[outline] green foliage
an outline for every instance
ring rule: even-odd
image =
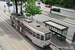
[[[53,13],[52,14],[62,17],[67,18],[73,20],[75,20],[75,19],[65,16]]]
[[[47,0],[43,0],[44,4],[46,1]]]
[[[42,1],[47,3],[50,2],[51,4],[49,5],[53,4],[51,5],[56,4],[59,3],[57,4],[62,6],[61,7],[71,8],[75,6],[75,0],[44,0]]]
[[[14,3],[12,4],[15,4],[16,8],[16,14],[18,14],[18,7],[17,9],[18,6],[17,5],[20,1],[21,9],[20,14],[23,15],[22,8],[22,4],[26,2],[28,0],[10,0]]]
[[[54,4],[58,2],[60,0],[44,0],[42,1],[47,3],[50,2],[52,4]]]
[[[60,0],[59,3],[60,4],[64,7],[68,8],[72,8],[75,4],[74,5],[74,0]]]
[[[73,20],[75,20],[75,19],[65,16],[53,13],[50,13],[61,17],[67,18]],[[44,12],[49,13],[48,11],[44,11]]]
[[[22,2],[26,2],[28,0],[17,0],[17,2],[22,1]],[[15,2],[15,0],[10,0],[13,2]]]
[[[36,6],[35,1],[33,0],[28,0],[26,4],[25,2],[24,8],[25,6],[25,11],[24,11],[26,14],[26,16],[35,16],[37,14],[42,14],[41,11],[43,10],[39,10],[42,8],[40,6]]]

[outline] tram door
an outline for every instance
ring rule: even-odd
[[[26,35],[26,32],[24,28],[24,25],[22,23],[22,27],[21,30],[22,28],[21,33],[24,35]]]

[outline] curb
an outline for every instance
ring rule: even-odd
[[[51,42],[52,45],[49,46],[54,50],[65,50],[70,48],[68,47],[62,47],[58,46],[55,44]]]

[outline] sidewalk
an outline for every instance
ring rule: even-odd
[[[11,50],[11,49],[6,40],[4,37],[5,36],[6,36],[3,31],[1,27],[0,29],[0,50]]]
[[[70,45],[72,42],[66,39],[66,41],[59,42],[61,41],[59,40],[55,37],[51,36],[51,40],[52,44],[58,48],[62,49],[63,50],[69,50]]]

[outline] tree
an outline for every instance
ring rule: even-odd
[[[23,12],[27,13],[25,15],[29,17],[31,16],[33,20],[33,16],[35,16],[37,14],[42,14],[41,11],[43,10],[39,10],[42,8],[40,6],[36,6],[35,1],[33,0],[27,0],[27,4],[26,2],[24,6],[25,7],[25,11]]]
[[[45,2],[49,2],[50,6],[51,4],[50,12],[51,14],[52,5],[58,2],[60,0],[43,0],[44,4]]]
[[[16,10],[16,14],[18,14],[17,2],[17,0],[10,0],[14,3],[15,1]]]
[[[74,2],[75,0],[60,0],[59,3],[60,4],[64,7],[68,8],[72,8],[74,6]]]
[[[26,2],[28,0],[10,0],[14,3],[15,1],[16,10],[16,14],[18,14],[18,7],[17,9],[18,5],[17,7],[17,2],[22,2],[20,3],[21,7],[21,12],[20,10],[21,14],[22,15],[23,15],[22,10],[22,4]]]
[[[23,15],[22,8],[22,4],[26,2],[28,0],[18,0],[21,1],[21,13],[20,11],[21,15]]]

